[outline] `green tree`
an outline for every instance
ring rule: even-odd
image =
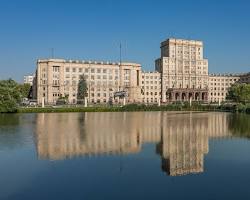
[[[78,87],[78,92],[77,97],[78,103],[83,103],[85,98],[87,95],[87,91],[88,89],[86,81],[84,77],[84,73],[83,75],[81,75],[79,80]]]
[[[239,83],[232,85],[232,86],[228,91],[227,97],[225,97],[229,100],[231,100],[238,103],[243,103],[250,102],[250,84],[240,84]]]
[[[18,104],[19,102],[20,104],[21,97],[18,84],[13,80],[11,79],[7,79],[9,80],[1,80],[0,83],[0,113],[7,112],[14,112],[17,110]]]
[[[26,83],[22,84],[19,85],[19,90],[20,92],[21,98],[28,98],[31,87],[31,85]]]

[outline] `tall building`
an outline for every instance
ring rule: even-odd
[[[115,92],[122,91],[126,91],[128,96],[127,99],[128,102],[141,102],[141,65],[134,63],[121,63],[83,61],[56,59],[47,59],[45,60],[38,60],[37,63],[36,80],[34,81],[36,85],[33,92],[35,98],[39,104],[44,100],[46,104],[55,104],[59,97],[63,97],[68,96],[69,103],[73,104],[77,102],[77,98],[78,82],[81,75],[85,75],[84,76],[88,86],[87,98],[90,103],[106,103],[110,100],[117,102],[120,99],[113,99]]]
[[[162,102],[181,101],[186,101],[192,98],[192,100],[198,100],[207,101],[208,95],[208,60],[203,58],[203,41],[187,40],[170,38],[165,41],[161,42],[161,57],[155,61],[155,67],[157,71],[161,73],[162,81],[161,90]]]

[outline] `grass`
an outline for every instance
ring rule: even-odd
[[[158,106],[159,105],[153,105],[133,104],[128,104],[128,105],[120,107],[115,106],[111,107],[98,106],[94,107],[50,107],[40,108],[42,107],[34,108],[28,108],[20,107],[17,111],[17,112],[22,113],[44,113],[63,112],[122,112],[143,111],[217,111],[219,110],[217,106],[210,105],[206,105],[194,104],[190,106],[186,104],[174,104]]]

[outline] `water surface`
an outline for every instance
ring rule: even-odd
[[[125,112],[123,113],[66,113],[8,114],[0,115],[0,199],[25,199],[111,199],[218,199],[250,199],[250,193],[250,115],[238,115],[227,113],[192,113],[158,112]]]

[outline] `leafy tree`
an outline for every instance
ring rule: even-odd
[[[68,101],[69,95],[64,95],[66,96],[60,96],[57,101],[57,102],[55,103],[60,105],[61,103],[61,105],[64,104],[68,104]]]
[[[4,80],[0,81],[0,113],[3,112],[15,112],[17,109],[18,103],[20,103],[21,97],[18,84],[13,80],[11,79],[7,79],[9,80]]]
[[[19,90],[20,92],[21,98],[28,98],[31,87],[31,85],[26,83],[22,84],[19,85]]]
[[[238,103],[243,103],[250,102],[250,84],[238,84],[239,83],[232,85],[232,86],[228,91],[227,97],[226,97],[228,100],[232,100]]]
[[[78,85],[78,90],[77,99],[79,103],[82,103],[87,95],[87,91],[88,89],[86,81],[84,77],[84,73],[82,76],[81,74]]]

